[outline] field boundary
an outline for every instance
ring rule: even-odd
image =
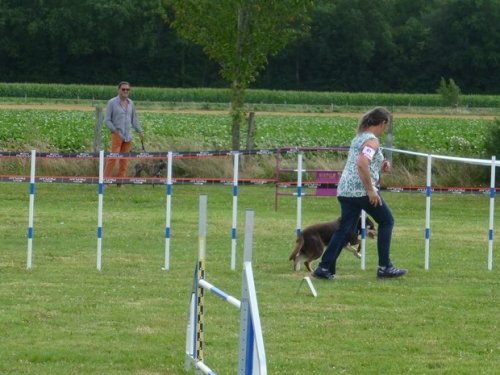
[[[0,110],[50,110],[73,111],[84,111],[86,112],[95,111],[97,105],[87,104],[67,104],[63,103],[51,104],[44,103],[40,104],[13,104],[0,103]],[[396,118],[451,118],[495,120],[500,115],[480,114],[472,113],[468,114],[462,112],[454,114],[450,113],[433,113],[401,112],[397,109],[394,116]],[[256,113],[267,116],[293,116],[316,117],[338,117],[357,118],[364,110],[357,112],[350,111],[342,112],[311,112],[289,111],[263,111],[255,110]],[[201,109],[180,107],[176,108],[140,108],[140,102],[136,102],[138,112],[149,113],[147,112],[158,113],[175,113],[198,114],[212,114],[214,115],[229,114],[229,107],[227,110],[213,109]]]

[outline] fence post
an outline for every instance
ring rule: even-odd
[[[247,138],[246,149],[251,151],[254,147],[254,143],[255,125],[255,112],[250,112],[249,115],[248,119]]]
[[[385,159],[389,161],[392,167],[393,156],[392,152],[393,142],[393,127],[394,125],[391,117],[391,121],[390,123],[388,131],[387,129],[386,140],[386,146],[387,150],[383,150],[385,151]]]

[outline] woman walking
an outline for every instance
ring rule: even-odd
[[[337,196],[341,209],[341,217],[340,228],[334,233],[318,266],[312,273],[312,277],[331,280],[335,278],[336,270],[336,262],[349,234],[356,230],[356,226],[363,209],[378,223],[378,236],[377,240],[378,256],[377,278],[394,278],[404,276],[409,271],[394,267],[390,258],[390,250],[394,220],[391,212],[387,204],[381,196],[376,185],[379,179],[379,174],[390,170],[390,164],[384,157],[380,149],[379,139],[390,125],[392,116],[388,110],[382,107],[376,107],[363,115],[358,124],[357,133],[351,143],[347,160],[337,190]]]

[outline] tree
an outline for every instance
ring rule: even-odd
[[[434,74],[436,78],[440,76],[453,76],[461,87],[476,90],[480,92],[497,92],[500,85],[500,76],[498,72],[500,57],[500,0],[444,0],[435,10],[430,17],[431,33],[429,60],[425,62],[429,69],[429,75]]]
[[[459,105],[459,99],[461,92],[460,88],[456,84],[453,79],[450,78],[447,85],[445,78],[441,77],[439,87],[436,91],[441,97],[444,105],[455,107]]]
[[[276,77],[283,77],[280,71],[292,71],[278,85],[301,90],[311,90],[372,91],[383,91],[389,80],[396,80],[389,73],[396,47],[393,41],[394,37],[391,31],[391,11],[394,1],[390,0],[369,1],[361,0],[316,0],[312,16],[310,38],[304,39],[300,43],[287,47],[280,55],[286,53],[292,57],[276,65],[274,60],[265,74],[270,86],[275,85]],[[299,75],[292,70],[297,66]],[[288,50],[295,47],[295,51]]]
[[[174,16],[167,19],[181,36],[203,47],[205,53],[219,64],[221,76],[231,85],[232,150],[240,149],[240,127],[244,117],[244,103],[245,91],[250,83],[256,80],[260,71],[266,66],[268,55],[274,55],[292,40],[306,31],[309,19],[309,13],[314,4],[313,0],[164,0],[165,5],[173,10]]]

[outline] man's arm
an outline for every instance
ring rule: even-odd
[[[114,125],[112,120],[113,116],[113,100],[109,100],[107,104],[105,114],[105,121],[106,125],[111,132],[113,133],[116,131],[116,127]]]
[[[137,132],[138,132],[140,139],[142,139],[144,138],[144,134],[138,117],[136,111],[135,104],[132,103],[132,125]]]

